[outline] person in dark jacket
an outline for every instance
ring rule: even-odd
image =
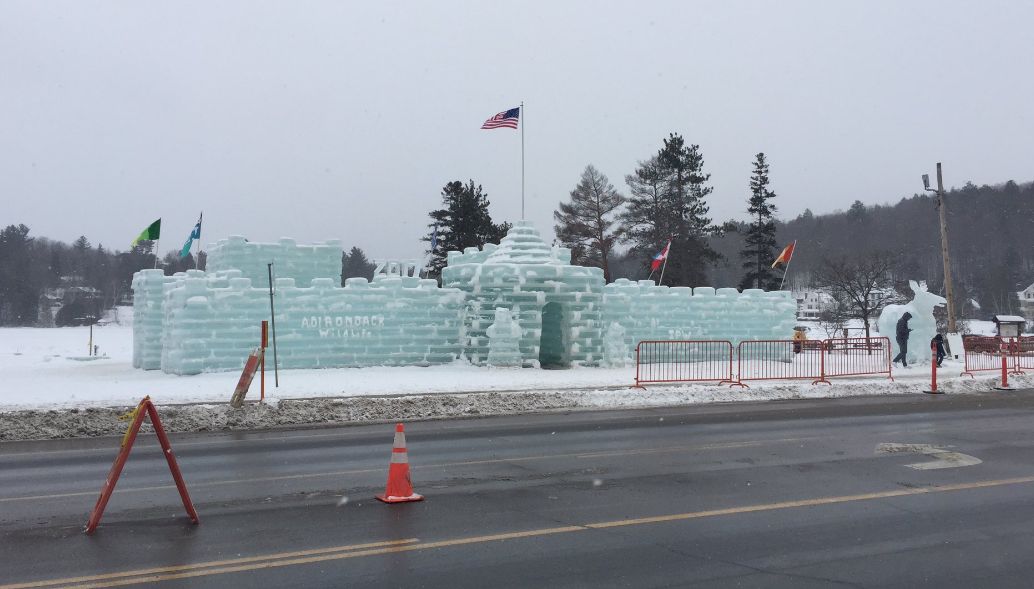
[[[898,321],[896,325],[896,339],[899,349],[899,353],[892,362],[896,363],[900,360],[903,367],[907,367],[906,358],[909,334],[912,330],[908,326],[908,322],[912,317],[910,313],[905,312]]]
[[[946,352],[944,347],[943,338],[942,334],[939,333],[933,338],[932,343],[936,345],[936,366],[941,368],[942,361],[946,356]]]

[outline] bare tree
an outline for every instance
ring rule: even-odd
[[[823,258],[815,279],[819,285],[829,290],[834,298],[842,298],[849,302],[865,326],[866,338],[870,337],[870,321],[876,313],[895,297],[892,287],[893,283],[891,271],[895,264],[893,254],[886,252],[874,252],[855,258]]]
[[[615,211],[625,202],[625,198],[610,183],[607,177],[590,164],[584,169],[579,183],[571,193],[571,203],[560,203],[559,210],[554,212],[555,232],[560,243],[572,249],[572,259],[575,264],[599,267],[603,269],[605,282],[611,282],[609,259],[619,233],[613,229]]]
[[[842,296],[832,296],[830,301],[823,303],[822,307],[818,316],[819,325],[830,339],[836,338],[838,334],[842,333],[851,315],[851,304]]]

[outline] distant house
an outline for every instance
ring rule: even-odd
[[[60,278],[62,286],[45,289],[39,296],[37,323],[38,327],[58,327],[70,325],[86,325],[96,322],[102,311],[102,293],[95,288],[87,286],[81,286],[82,278],[75,276],[66,276]]]
[[[1017,293],[1020,311],[1022,315],[1030,319],[1034,320],[1034,284],[1032,284],[1025,289]]]
[[[817,320],[825,307],[829,304],[833,302],[832,296],[826,291],[819,289],[800,289],[792,292],[797,304],[797,320]]]

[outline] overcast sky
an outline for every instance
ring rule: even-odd
[[[759,150],[768,154],[780,217],[845,209],[855,200],[883,204],[921,190],[920,176],[942,160],[948,186],[1034,180],[1034,2],[597,2],[194,2],[0,1],[0,224],[26,223],[34,234],[72,242],[79,235],[121,250],[156,217],[163,217],[162,250],[178,248],[203,208],[205,244],[232,233],[263,241],[289,235],[304,243],[337,237],[375,257],[420,255],[428,211],[440,204],[440,188],[449,180],[474,178],[488,192],[496,221],[520,218],[520,132],[478,129],[486,117],[524,102],[528,218],[552,239],[552,212],[573,187],[585,165],[592,162],[625,192],[624,176],[656,151],[670,131],[700,145],[714,190],[709,202],[716,221],[743,217],[752,158]]]

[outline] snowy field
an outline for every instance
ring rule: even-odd
[[[44,329],[30,328],[0,328],[0,410],[113,406],[131,403],[148,394],[159,404],[207,402],[227,402],[240,376],[239,372],[210,373],[193,376],[175,376],[156,371],[143,371],[132,367],[132,326],[112,324],[94,327],[94,343],[100,346],[100,359],[86,361],[89,327]],[[451,365],[424,367],[390,367],[298,370],[280,371],[280,388],[273,387],[272,354],[271,349],[267,353],[267,399],[274,400],[293,398],[517,390],[548,390],[603,387],[632,384],[634,369],[600,369],[590,368],[565,370],[491,369],[458,362]],[[259,379],[257,375],[248,396],[253,399],[259,395]]]
[[[634,367],[618,369],[576,368],[566,370],[498,369],[472,366],[462,361],[450,365],[429,367],[324,369],[280,371],[280,388],[274,388],[271,366],[267,366],[267,399],[274,403],[281,400],[316,397],[348,397],[496,391],[583,391],[585,406],[633,406],[722,401],[917,392],[929,381],[929,368],[895,369],[896,384],[891,386],[885,378],[835,379],[833,387],[813,386],[808,382],[751,382],[751,389],[731,389],[714,385],[651,387],[647,393],[629,388],[634,380]],[[227,403],[240,373],[212,373],[193,376],[178,376],[132,368],[131,314],[122,312],[123,323],[94,326],[94,343],[100,347],[100,359],[87,360],[88,327],[47,329],[25,328],[0,328],[0,411],[128,406],[148,394],[159,404],[204,403]],[[950,390],[961,371],[961,364],[947,363],[939,373],[942,385]],[[257,399],[259,385],[257,376],[248,399]]]

